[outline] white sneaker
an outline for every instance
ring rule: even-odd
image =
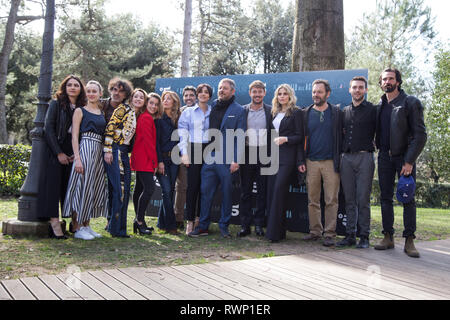
[[[90,226],[86,226],[88,227],[85,227],[85,230],[90,234],[96,238],[101,238],[102,236],[101,234],[97,233],[90,228]]]
[[[86,227],[82,227],[77,231],[75,232],[74,237],[79,239],[88,240],[92,240],[96,238],[94,236],[90,234],[88,230],[86,230]]]

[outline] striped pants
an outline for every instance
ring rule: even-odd
[[[92,218],[96,218],[102,216],[106,217],[108,210],[108,197],[107,182],[105,176],[103,161],[103,136],[90,132],[86,132],[81,135],[81,139],[79,151],[80,155],[80,159],[84,170],[84,174],[77,173],[75,170],[75,165],[73,165],[64,204],[62,217],[71,217],[73,213],[77,213],[77,219],[78,223],[82,223],[88,221]]]

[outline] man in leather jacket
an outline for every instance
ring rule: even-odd
[[[374,249],[383,250],[394,248],[394,242],[393,238],[394,230],[393,194],[396,174],[400,177],[402,175],[416,177],[416,168],[415,163],[425,145],[427,138],[426,129],[424,124],[423,107],[420,101],[415,97],[407,95],[401,88],[402,81],[400,72],[396,69],[387,68],[382,72],[379,81],[380,87],[386,93],[382,96],[377,112],[377,124],[376,145],[379,150],[378,163],[378,171],[381,196],[381,207],[384,239]],[[419,253],[414,246],[413,240],[416,227],[416,206],[414,198],[409,203],[403,203],[403,214],[404,228],[403,235],[406,239],[404,251],[408,256],[419,257]]]

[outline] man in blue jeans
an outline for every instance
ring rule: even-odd
[[[243,107],[235,101],[235,82],[231,79],[226,78],[219,81],[218,92],[218,100],[214,101],[212,105],[209,122],[210,138],[213,138],[210,145],[205,148],[204,156],[205,163],[202,168],[201,173],[201,202],[200,221],[198,226],[188,236],[193,237],[204,236],[208,235],[208,230],[210,222],[210,211],[212,203],[217,187],[220,183],[222,190],[222,198],[221,217],[219,221],[219,226],[221,234],[224,238],[231,238],[228,227],[232,211],[232,174],[240,168],[238,163],[242,163],[245,143],[245,112]],[[239,139],[235,134],[241,137],[243,141],[238,141]],[[220,135],[214,135],[220,131]]]
[[[381,73],[379,80],[380,87],[385,93],[382,97],[377,112],[376,146],[379,150],[378,163],[378,171],[381,196],[381,208],[384,239],[374,248],[378,250],[394,249],[394,241],[393,237],[394,231],[393,225],[394,221],[393,200],[395,177],[412,175],[415,180],[416,170],[415,162],[425,145],[427,138],[426,129],[424,124],[423,107],[420,101],[415,97],[407,95],[401,88],[402,80],[400,70],[388,68]],[[404,250],[407,255],[414,258],[420,256],[413,243],[414,235],[416,228],[416,205],[413,197],[412,201],[403,204],[403,214],[404,228],[403,237],[406,238]]]

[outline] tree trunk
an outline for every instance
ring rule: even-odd
[[[296,0],[296,17],[294,29],[293,49],[291,71],[309,71],[324,70],[345,69],[345,63],[344,33],[343,12],[343,0]]]
[[[0,144],[4,144],[8,143],[8,136],[6,122],[6,86],[7,76],[9,57],[14,45],[14,34],[18,10],[21,0],[11,0],[11,7],[6,26],[5,32],[5,36],[3,45],[2,49],[0,53]]]
[[[187,77],[189,74],[190,47],[191,34],[192,24],[192,0],[185,0],[185,15],[184,24],[183,45],[182,52],[181,75],[183,77]]]

